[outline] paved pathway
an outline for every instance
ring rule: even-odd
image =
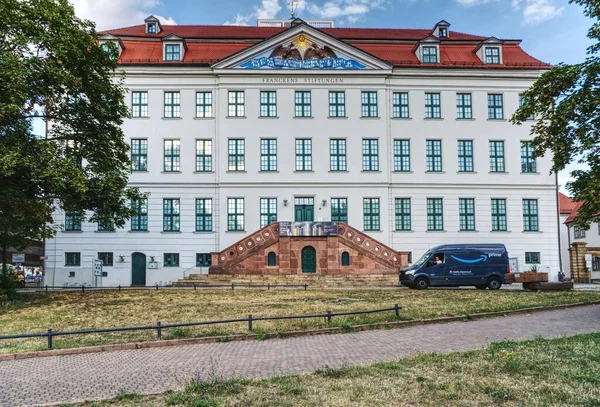
[[[189,345],[149,349],[129,350],[0,362],[0,406],[8,407],[109,398],[121,391],[149,394],[180,388],[198,374],[208,377],[214,368],[221,377],[262,377],[309,372],[324,366],[338,367],[344,364],[363,364],[406,357],[418,351],[433,352],[456,351],[481,348],[494,341],[531,339],[539,334],[546,338],[600,331],[600,305],[477,321],[424,326],[401,329],[271,340]]]

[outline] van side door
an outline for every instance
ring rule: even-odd
[[[450,269],[448,275],[448,283],[451,285],[472,285],[479,284],[479,274],[483,271],[481,263],[483,260],[478,251],[467,250],[463,251],[457,251],[449,254]]]

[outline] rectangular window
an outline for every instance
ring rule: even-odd
[[[180,104],[181,100],[180,92],[164,92],[164,118],[180,118]]]
[[[347,198],[331,198],[331,218],[332,222],[341,222],[348,223],[348,202]]]
[[[244,231],[244,198],[228,198],[228,231]]]
[[[541,252],[525,252],[525,263],[528,264],[539,264],[541,263],[540,258],[541,258],[540,253]]]
[[[212,92],[196,92],[196,118],[209,118],[213,116],[212,111]]]
[[[164,262],[163,267],[179,267],[179,254],[177,253],[165,253],[164,256]]]
[[[148,142],[146,139],[131,139],[131,151],[132,171],[147,171],[147,164]]]
[[[393,93],[393,118],[409,118],[409,96],[408,92],[401,92],[399,93]]]
[[[490,172],[505,172],[504,146],[504,141],[489,141],[489,152],[490,168]]]
[[[577,239],[584,239],[586,236],[586,230],[583,229],[578,227],[574,227],[574,238]]]
[[[245,96],[244,91],[229,91],[228,96],[228,117],[245,117]]]
[[[361,109],[362,117],[378,117],[377,94],[377,92],[372,92],[361,92]]]
[[[504,119],[503,110],[503,94],[488,94],[488,119],[497,120]]]
[[[535,199],[523,199],[523,223],[524,231],[539,231],[538,210],[538,201]]]
[[[65,231],[81,231],[81,217],[79,211],[75,210],[70,212],[66,212],[65,217]]]
[[[180,140],[164,140],[164,172],[180,172]]]
[[[424,46],[423,49],[423,63],[438,63],[438,51],[437,47],[433,46]]]
[[[457,119],[472,119],[472,95],[469,93],[457,93]]]
[[[311,104],[311,91],[295,91],[295,117],[312,117]]]
[[[537,169],[536,160],[533,156],[533,146],[531,141],[521,141],[521,163],[522,173],[536,173]]]
[[[277,139],[261,139],[261,171],[277,171]]]
[[[395,198],[395,216],[396,220],[395,231],[410,231],[412,226],[411,225],[411,198]]]
[[[180,44],[166,44],[165,47],[165,61],[180,61],[181,59],[181,48]]]
[[[427,231],[443,231],[444,227],[443,220],[443,199],[439,198],[427,198]]]
[[[296,139],[295,143],[296,147],[296,171],[312,171],[312,139]]]
[[[486,47],[485,50],[485,63],[488,64],[500,64],[500,48],[498,47]]]
[[[131,231],[148,231],[148,200],[145,198],[138,200],[132,200],[131,205],[131,209],[133,210],[134,214],[131,219]]]
[[[521,107],[525,104],[525,100],[524,98],[520,96],[519,99],[519,107]],[[535,116],[536,115],[532,114],[527,117],[527,120],[535,120]]]
[[[459,201],[459,226],[461,231],[475,231],[475,200],[471,198],[466,199],[462,198]]]
[[[228,171],[245,171],[245,139],[228,139]]]
[[[330,139],[330,171],[347,171],[346,150],[346,139]]]
[[[260,198],[260,227],[262,228],[272,223],[277,222],[277,198]]]
[[[65,266],[80,266],[81,264],[81,254],[78,252],[66,252],[65,255]]]
[[[132,117],[136,118],[143,117],[148,117],[148,91],[132,91]]]
[[[379,171],[378,148],[378,139],[362,139],[363,151],[363,171]]]
[[[380,203],[379,198],[363,198],[364,231],[380,231]]]
[[[426,140],[426,172],[442,172],[442,140]]]
[[[210,267],[211,265],[211,254],[209,253],[197,253],[196,256],[196,267]]]
[[[408,172],[411,170],[410,159],[410,140],[394,140],[394,171],[399,172]]]
[[[196,232],[212,232],[212,199],[208,198],[201,198],[196,200],[196,226],[195,228]]]
[[[163,232],[180,232],[180,199],[163,199]]]
[[[212,140],[196,140],[196,172],[212,172]]]
[[[97,259],[102,261],[103,266],[113,267],[113,253],[111,252],[100,252],[98,253],[98,257]]]
[[[277,112],[276,91],[260,91],[260,117],[277,117]]]
[[[492,229],[492,231],[507,231],[507,220],[506,199],[492,199],[491,202]]]
[[[473,147],[473,140],[458,140],[458,166],[459,172],[474,172]]]
[[[430,119],[441,119],[441,102],[440,93],[425,93],[425,118]]]
[[[345,104],[345,92],[341,91],[330,91],[329,94],[329,117],[346,117]]]
[[[592,271],[600,271],[600,256],[593,256],[592,259]]]

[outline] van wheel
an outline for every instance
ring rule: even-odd
[[[414,285],[415,288],[420,290],[427,289],[429,286],[429,282],[427,278],[423,277],[420,277],[416,279]]]
[[[496,290],[500,289],[502,285],[502,281],[497,277],[490,277],[487,282],[487,287],[491,290]]]
[[[474,286],[476,287],[476,289],[480,290],[484,290],[488,287],[485,284],[481,285],[482,284]]]

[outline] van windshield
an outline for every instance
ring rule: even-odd
[[[431,255],[431,251],[428,250],[418,261],[414,263],[414,265],[419,266],[425,263],[427,260]]]

